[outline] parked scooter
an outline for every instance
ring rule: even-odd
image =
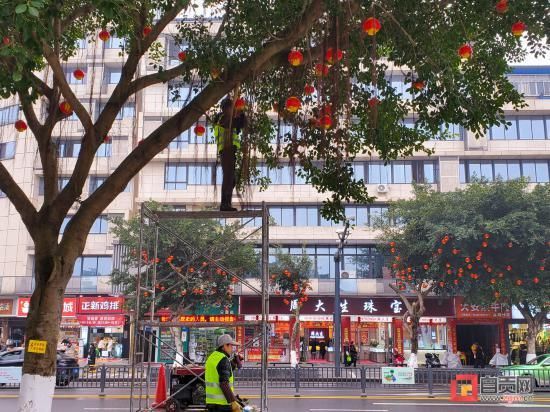
[[[428,368],[441,368],[441,363],[439,357],[436,353],[426,353],[425,356],[426,361],[425,366]]]

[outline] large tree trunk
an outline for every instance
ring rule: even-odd
[[[50,412],[56,380],[56,352],[59,333],[65,287],[71,275],[76,258],[76,254],[66,255],[54,255],[58,245],[54,240],[43,246],[36,245],[35,267],[36,286],[30,302],[30,308],[26,323],[25,354],[18,404],[18,412]],[[32,353],[28,350],[30,341],[39,341],[46,342],[45,353]]]
[[[543,309],[537,312],[535,308],[530,307],[529,303],[523,302],[519,302],[516,306],[527,322],[527,354],[526,361],[528,362],[536,357],[536,336],[542,331],[547,314],[547,311]]]
[[[183,343],[181,337],[181,327],[171,327],[170,330],[172,335],[174,339],[175,348],[176,350],[174,362],[174,367],[179,367],[183,366]]]
[[[299,364],[301,355],[299,340],[297,343],[297,338],[299,334],[300,329],[299,310],[296,310],[294,315],[295,317],[295,321],[292,329],[290,341],[290,360],[291,364]],[[291,365],[294,366],[296,365]]]
[[[418,353],[418,334],[419,322],[419,318],[413,317],[411,317],[410,333],[411,337],[411,353],[416,354]]]

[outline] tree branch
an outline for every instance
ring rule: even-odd
[[[22,91],[18,91],[18,96],[26,119],[32,132],[37,140],[38,140],[41,135],[41,133],[43,126],[39,121],[37,117],[32,104],[29,100],[29,95],[24,95]]]
[[[95,5],[90,4],[86,4],[74,9],[66,18],[61,21],[61,32],[64,32],[70,24],[79,19],[88,15],[96,9]]]
[[[183,63],[171,69],[148,75],[139,78],[131,82],[127,88],[128,97],[149,86],[154,85],[158,83],[164,83],[177,77],[185,73],[188,65],[189,64]]]
[[[250,76],[265,69],[269,64],[272,57],[287,49],[305,35],[313,25],[322,15],[325,9],[323,0],[314,0],[300,17],[294,21],[279,35],[279,39],[267,44],[244,61],[228,71],[226,80],[222,82],[211,83],[207,86],[186,106],[156,129],[139,145],[134,149],[100,187],[83,202],[79,210],[73,218],[73,225],[66,230],[61,242],[61,246],[68,244],[79,236],[78,232],[92,223],[98,214],[105,209],[124,188],[130,180],[134,176],[161,151],[166,147],[173,138],[193,125],[204,113],[237,85]],[[58,197],[59,205],[67,206],[62,202],[64,193],[68,192],[71,181]],[[79,164],[82,160],[79,156],[71,182],[77,173],[81,173]],[[96,124],[97,129],[102,117],[107,115],[104,110]],[[115,91],[111,99],[117,100]],[[81,222],[86,222],[85,226],[81,226]],[[123,91],[119,90],[119,97]],[[86,168],[86,174],[90,168]],[[117,89],[121,86],[120,82]]]
[[[8,198],[17,210],[31,237],[34,239],[34,235],[36,226],[37,211],[31,202],[20,187],[14,180],[11,175],[2,163],[0,161],[0,190],[5,193]]]

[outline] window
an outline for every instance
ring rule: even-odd
[[[76,140],[66,140],[64,141],[58,141],[58,156],[61,158],[69,158],[78,157],[81,147],[81,142]]]
[[[383,162],[368,162],[368,176],[367,183],[374,184],[391,183],[391,167],[389,164],[384,166]]]
[[[187,190],[187,166],[182,163],[176,163],[174,164],[166,164],[165,169],[165,177],[164,190]]]
[[[11,142],[0,143],[0,160],[2,160],[11,159],[15,157],[15,153],[16,145],[15,141],[11,141]]]
[[[97,150],[95,156],[98,157],[111,157],[112,147],[111,141],[107,143],[105,142],[100,145],[100,146]]]
[[[82,256],[78,258],[75,263],[73,272],[73,276],[80,276],[84,277],[89,276],[106,276],[110,275],[112,266],[112,256],[102,256],[92,255],[90,256]]]
[[[185,132],[183,132],[178,136],[170,142],[169,147],[171,149],[184,149],[188,146],[189,142],[189,133]]]
[[[392,163],[393,175],[393,183],[399,184],[406,183],[412,183],[412,166],[411,162],[403,161],[397,161]]]
[[[121,76],[122,69],[120,68],[106,68],[104,75],[104,84],[118,84],[120,80]]]
[[[274,169],[270,169],[268,173],[272,184],[282,184],[289,185],[293,183],[293,175],[294,175],[292,166],[288,165],[281,165]]]
[[[75,45],[77,49],[86,49],[87,47],[87,40],[85,39],[78,39],[77,41],[76,39]]]
[[[9,106],[0,108],[0,126],[15,123],[19,118],[19,105],[11,105],[13,106]]]
[[[190,185],[209,185],[213,184],[213,169],[211,165],[203,165],[191,164],[188,166],[187,177],[188,175],[187,183]]]
[[[524,140],[540,140],[549,139],[550,128],[550,116],[507,116],[504,120],[512,125],[507,129],[503,126],[495,126],[491,127],[489,134],[490,139],[495,140],[500,140],[504,139],[513,140],[519,139]]]
[[[80,80],[75,77],[73,73],[76,69],[80,69],[86,73],[87,67],[85,66],[81,67],[73,66],[65,66],[64,69],[65,78],[66,78],[68,84],[73,85],[77,85],[86,84],[86,82],[87,76],[85,76],[81,79]]]
[[[188,104],[200,91],[199,85],[194,85],[183,83],[172,83],[168,85],[167,102],[167,107],[181,108]]]
[[[296,209],[295,226],[319,226],[319,209],[315,206],[297,206]]]
[[[108,219],[107,215],[99,215],[94,222],[90,230],[89,234],[107,234],[108,230]]]
[[[440,128],[442,134],[445,134],[446,140],[452,141],[453,140],[463,140],[464,130],[462,126],[457,124],[443,124]]]
[[[535,140],[546,139],[545,126],[545,119],[541,116],[524,116],[518,117],[519,139]]]
[[[526,177],[531,183],[542,183],[549,182],[549,160],[497,160],[493,161],[489,160],[484,161],[474,160],[465,160],[460,162],[460,183],[468,183],[476,179],[483,179],[489,181],[493,181],[497,179],[508,180],[517,179],[521,177]]]
[[[490,129],[490,139],[495,140],[513,140],[517,139],[517,118],[510,118],[506,117],[506,123],[510,123],[510,125],[504,125],[504,124],[497,126],[492,126]]]
[[[133,102],[128,102],[123,106],[117,115],[115,119],[120,120],[134,117],[135,109],[135,103]],[[96,117],[102,112],[105,106],[105,103],[101,103],[99,106],[98,114],[97,112]]]
[[[121,49],[125,47],[125,39],[123,38],[119,38],[114,35],[111,35],[108,40],[104,43],[106,49]]]
[[[185,41],[177,44],[175,39],[167,36],[167,62],[169,66],[177,65],[181,63],[179,60],[178,55],[181,51],[185,51],[188,47],[188,45]]]
[[[68,183],[70,179],[70,177],[66,176],[64,177],[58,177],[58,188],[60,192]],[[44,195],[44,177],[40,177],[39,180],[39,195]]]
[[[294,215],[294,207],[270,207],[269,210],[270,215],[274,220],[276,225],[281,226],[295,226]]]
[[[90,176],[89,185],[89,192],[90,194],[94,192],[102,185],[107,178],[106,176]]]

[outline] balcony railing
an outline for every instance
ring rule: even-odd
[[[89,277],[75,277],[71,278],[67,286],[66,293],[71,294],[104,293],[113,293],[113,289],[110,280],[110,276],[91,276]],[[0,279],[0,295],[13,295],[32,294],[35,286],[35,279],[31,276],[2,276]]]

